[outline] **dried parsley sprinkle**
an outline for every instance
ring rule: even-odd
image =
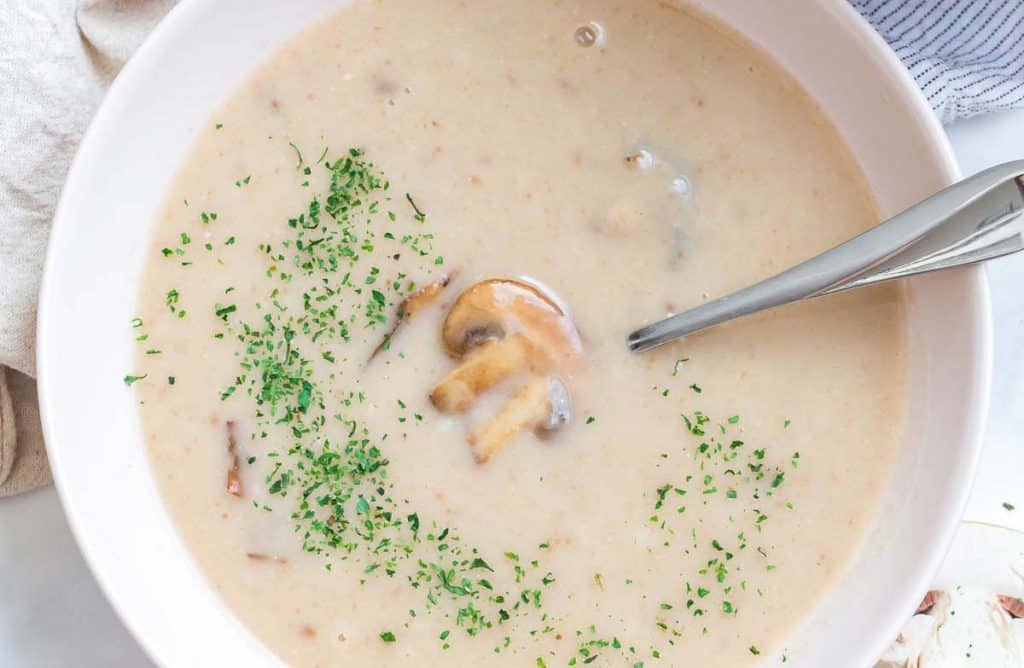
[[[225,305],[215,304],[215,315],[222,320],[226,322],[229,315],[237,311],[237,307],[235,304]]]
[[[146,378],[148,374],[144,374],[139,376],[133,375],[126,375],[123,380],[126,385],[129,386],[133,385],[136,381],[141,380]]]
[[[677,473],[677,479],[658,488],[654,494],[654,511],[648,521],[664,533],[663,547],[670,548],[679,540],[687,553],[704,556],[704,564],[683,584],[679,613],[671,612],[662,606],[664,618],[657,620],[658,627],[667,632],[675,633],[672,616],[678,613],[701,618],[717,608],[730,617],[740,614],[735,599],[735,590],[747,591],[748,581],[734,560],[736,554],[751,549],[765,559],[769,557],[767,545],[758,543],[768,517],[758,506],[764,497],[780,494],[786,479],[785,473],[765,448],[749,448],[742,439],[731,436],[739,427],[740,417],[734,414],[720,423],[698,410],[681,415],[682,426],[693,441],[681,461],[692,462],[699,473]],[[702,505],[718,504],[723,496],[730,504],[729,519],[739,530],[732,539],[719,535],[711,535],[698,516],[685,515],[686,507],[679,505],[671,515],[661,515],[670,498],[685,496],[699,491]],[[800,453],[791,453],[791,467],[796,468]],[[772,572],[776,566],[769,563],[763,572]],[[673,376],[679,371],[678,361],[673,368]],[[699,393],[700,387],[693,383],[691,389]],[[791,501],[783,501],[787,508],[793,508]],[[706,626],[700,633],[708,635]]]
[[[537,560],[510,551],[499,561],[464,543],[455,528],[438,525],[407,510],[394,494],[385,447],[396,435],[374,433],[361,421],[358,407],[370,400],[335,366],[325,374],[311,361],[340,359],[345,344],[392,322],[396,305],[417,288],[407,273],[369,264],[376,257],[402,258],[418,272],[429,273],[444,260],[433,252],[433,235],[422,228],[427,216],[408,195],[409,210],[398,216],[392,208],[389,184],[356,148],[335,158],[323,152],[316,168],[325,170],[330,182],[287,222],[289,235],[258,247],[265,263],[261,270],[272,285],[252,313],[242,313],[232,304],[215,304],[214,313],[221,321],[213,339],[237,347],[238,377],[220,392],[222,401],[244,401],[255,409],[254,439],[287,444],[261,458],[270,504],[253,504],[256,511],[288,513],[304,551],[324,556],[326,569],[343,562],[365,582],[373,578],[394,578],[422,594],[422,606],[410,611],[409,619],[428,614],[441,615],[470,638],[522,619],[518,632],[528,638],[556,632],[558,617],[546,610],[544,592],[557,578]],[[297,146],[299,179],[313,174]],[[512,636],[505,635],[494,651],[503,651],[512,645]],[[424,422],[424,415],[413,412],[405,428]],[[447,628],[438,640],[446,650],[453,641]],[[180,297],[175,290],[168,307],[178,308]],[[291,284],[287,293],[274,284]],[[611,643],[595,636],[592,642]]]
[[[385,642],[392,643],[390,642],[395,642],[396,638],[394,633],[390,631],[384,631],[379,634],[380,639]]]
[[[296,170],[302,168],[304,164],[303,156],[301,150],[294,144],[296,143],[289,141],[289,146],[295,151],[297,158]]]
[[[406,193],[405,197],[411,206],[414,212],[414,216],[417,221],[421,223],[425,221],[426,216],[419,208],[409,193]]]
[[[1012,511],[1015,510],[1015,506],[1012,504],[1008,502],[1003,502],[1002,505],[1003,508],[1008,511]]]
[[[184,318],[186,314],[186,310],[177,308],[180,300],[180,295],[176,289],[172,289],[166,293],[165,299],[165,303],[168,309],[179,318]]]

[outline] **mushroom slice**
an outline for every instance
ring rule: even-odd
[[[274,555],[268,555],[263,553],[247,552],[246,555],[248,559],[259,562],[266,561],[272,561],[278,564],[284,565],[288,562],[287,558]]]
[[[442,339],[448,353],[461,361],[430,393],[431,402],[442,412],[462,412],[470,408],[481,394],[504,380],[521,373],[529,378],[496,415],[468,437],[476,462],[485,463],[515,433],[525,428],[555,430],[569,419],[569,392],[553,375],[583,350],[577,330],[564,309],[540,288],[520,280],[508,279],[488,279],[475,284],[459,295],[444,321]]]
[[[518,334],[503,339],[486,341],[470,352],[466,359],[446,376],[430,393],[430,399],[436,408],[443,412],[462,412],[468,409],[481,393],[526,367],[529,361],[530,345],[524,336]]]
[[[473,285],[461,294],[451,308],[444,322],[441,338],[449,354],[463,360],[429,395],[434,404],[442,412],[460,412],[469,408],[479,394],[520,370],[543,374],[580,352],[581,346],[578,334],[571,320],[559,305],[535,286],[513,279],[489,279]]]
[[[237,450],[237,444],[236,423],[230,419],[226,424],[227,440],[228,446],[227,448],[231,463],[226,476],[226,491],[233,496],[240,497],[244,494],[240,471],[240,461]]]
[[[422,287],[408,296],[400,303],[398,311],[398,317],[403,318],[408,317],[428,306],[434,302],[448,285],[454,275],[454,271],[451,275],[443,275],[434,281]]]
[[[411,316],[435,302],[449,284],[456,272],[441,276],[437,279],[413,292],[402,300],[397,309],[395,321],[371,354],[367,361],[367,365],[383,350],[394,337],[401,327]]]
[[[486,463],[511,436],[523,429],[538,426],[549,420],[552,411],[551,390],[552,380],[544,377],[534,377],[518,390],[493,418],[488,421],[475,433],[467,437],[472,453],[477,463]]]
[[[504,337],[520,331],[544,353],[556,359],[568,357],[580,352],[581,348],[579,337],[571,320],[561,307],[538,288],[525,282],[513,279],[488,279],[475,284],[462,293],[453,305],[445,320],[442,335],[446,350],[454,357],[460,357],[482,340]]]

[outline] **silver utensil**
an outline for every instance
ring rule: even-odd
[[[1024,164],[1023,160],[996,166],[946,188],[864,233],[792,268],[751,286],[634,331],[627,338],[628,349],[639,352],[733,319],[787,303],[926,272],[980,262],[1024,249]]]

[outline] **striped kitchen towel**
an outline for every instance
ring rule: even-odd
[[[852,5],[866,18],[894,49],[924,92],[930,104],[943,123],[989,111],[1024,107],[1024,0],[850,0]]]

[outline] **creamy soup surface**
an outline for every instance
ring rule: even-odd
[[[292,39],[226,100],[177,171],[162,209],[139,301],[137,382],[152,463],[168,508],[199,566],[242,623],[287,664],[299,666],[640,665],[738,666],[785,654],[785,641],[849,561],[877,507],[900,436],[904,406],[903,298],[898,286],[871,288],[778,309],[637,356],[623,340],[633,328],[757,281],[867,229],[878,221],[862,177],[831,125],[794,81],[750,45],[693,10],[654,0],[369,1],[355,2]],[[439,402],[436,387],[524,326],[467,328],[462,353],[447,348],[442,328],[459,295],[481,280],[527,277],[560,301],[531,303],[570,321],[579,346],[563,357],[498,358],[509,367],[493,384],[468,382],[463,402]],[[538,379],[546,389],[543,419],[522,406]]]

